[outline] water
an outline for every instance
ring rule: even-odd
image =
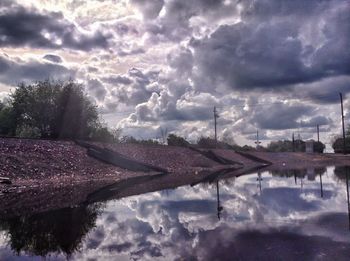
[[[174,189],[155,192],[94,204],[43,213],[28,217],[20,217],[0,222],[0,260],[42,260],[42,256],[49,260],[209,260],[350,260],[350,236],[346,174],[343,168],[329,167],[299,171],[264,172],[218,181],[211,184],[202,183],[192,187],[188,185]]]

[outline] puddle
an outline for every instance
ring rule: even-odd
[[[264,171],[239,177],[216,181],[212,183],[201,183],[194,186],[190,185],[99,203],[41,213],[31,216],[24,216],[0,221],[0,260],[42,260],[42,256],[49,260],[177,260],[277,260],[348,260],[350,253],[350,246],[348,181],[345,167],[280,171]]]

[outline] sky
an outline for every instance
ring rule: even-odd
[[[108,0],[104,1],[96,0],[85,1],[77,0],[0,0],[0,99],[5,99],[20,82],[30,83],[40,80],[50,79],[63,80],[74,79],[85,86],[86,92],[98,108],[104,121],[112,128],[122,128],[122,135],[131,135],[139,139],[160,138],[162,130],[182,136],[193,142],[201,136],[214,136],[213,106],[216,106],[219,115],[218,124],[219,139],[240,144],[254,144],[257,128],[264,146],[272,140],[291,138],[293,132],[305,139],[316,139],[316,125],[319,124],[321,141],[328,143],[341,132],[339,92],[343,92],[346,121],[350,120],[347,94],[350,90],[350,1],[346,0],[258,0],[177,0]]]

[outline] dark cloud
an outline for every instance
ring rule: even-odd
[[[12,60],[6,56],[0,56],[0,82],[10,85],[16,85],[20,82],[30,82],[52,78],[54,79],[67,80],[75,77],[76,71],[68,68],[62,65],[48,62],[40,62],[36,60],[23,61],[18,59]]]
[[[99,72],[99,68],[92,66],[88,66],[87,69],[88,72],[91,73],[95,73]]]
[[[180,50],[176,52],[172,52],[168,54],[167,59],[168,63],[170,67],[176,69],[177,73],[181,76],[187,76],[191,75],[193,66],[193,56],[191,51],[187,49],[180,49]]]
[[[129,77],[125,76],[117,75],[110,75],[112,76],[104,77],[102,79],[103,81],[110,84],[115,85],[121,84],[124,85],[128,85],[132,83],[132,81]]]
[[[348,256],[349,243],[345,242],[338,242],[330,237],[313,235],[305,235],[299,232],[297,227],[290,228],[286,226],[275,229],[269,229],[265,231],[261,231],[254,229],[242,230],[237,233],[226,225],[210,231],[206,231],[199,235],[198,243],[194,249],[189,254],[195,255],[197,259],[204,260],[231,260],[235,257],[247,260],[272,260],[276,259],[276,251],[270,249],[283,249],[277,256],[282,260],[313,260],[318,258],[320,252],[324,253],[328,253],[327,258],[333,256],[339,260],[346,260]],[[266,247],[256,250],[258,245],[263,245]]]
[[[87,88],[90,94],[99,101],[103,101],[107,93],[107,91],[103,84],[97,79],[89,79],[87,82]]]
[[[97,228],[95,228],[95,229],[88,239],[87,239],[86,243],[86,247],[89,249],[96,249],[100,246],[103,241],[105,237],[105,233],[104,228],[105,227],[101,226]]]
[[[110,252],[119,252],[117,253],[125,252],[129,251],[133,245],[129,242],[124,242],[126,243],[118,244],[113,244],[113,243],[108,245],[101,248],[102,251],[108,250]]]
[[[315,116],[310,119],[305,121],[301,121],[301,127],[315,127],[317,125],[321,126],[324,125],[329,125],[333,124],[333,122],[331,118],[323,116]]]
[[[119,76],[104,78],[105,81],[108,81],[112,84],[116,84],[120,85],[113,89],[114,90],[110,93],[121,102],[130,105],[136,105],[147,101],[151,96],[153,92],[159,91],[157,83],[158,77],[159,72],[153,71],[142,71],[136,68],[131,68],[128,72],[127,76]]]
[[[322,30],[323,33],[326,38],[325,43],[319,48],[315,52],[313,56],[312,61],[317,70],[322,71],[326,76],[333,75],[350,75],[350,7],[349,2],[345,3],[339,6],[335,11],[331,12]]]
[[[103,106],[99,108],[100,113],[104,114],[108,114],[111,113],[116,112],[116,110],[118,107],[118,101],[108,101],[110,102],[105,102]]]
[[[191,1],[183,0],[173,0],[165,2],[163,7],[164,11],[164,15],[160,16],[152,22],[149,22],[145,24],[146,31],[153,35],[153,41],[172,41],[177,42],[191,35],[194,29],[190,23],[191,18],[198,17],[211,20],[220,19],[228,15],[235,15],[236,6],[234,1],[228,5],[225,5],[224,1],[220,0],[195,0]]]
[[[72,23],[65,19],[62,13],[58,12],[47,12],[41,13],[34,9],[26,9],[20,6],[11,7],[4,10],[0,13],[0,46],[18,47],[19,46],[27,46],[35,48],[48,48],[53,49],[66,48],[82,50],[88,51],[94,48],[108,48],[108,36],[99,31],[89,34],[80,32],[78,28]]]
[[[308,84],[300,84],[295,87],[295,91],[290,94],[295,98],[299,98],[301,100],[307,100],[319,104],[324,104],[339,103],[339,93],[343,93],[344,96],[350,92],[350,76],[338,76],[336,77],[330,77]]]
[[[113,29],[114,29],[116,33],[120,36],[124,36],[128,34],[133,34],[137,35],[139,33],[137,29],[134,27],[125,23],[123,23],[119,22],[115,24]]]
[[[15,5],[15,2],[11,0],[2,0],[0,3],[0,7],[10,7]]]
[[[242,89],[252,87],[276,87],[306,81],[312,80],[312,76],[302,62],[301,57],[302,45],[300,41],[296,38],[297,34],[293,24],[289,23],[271,24],[268,23],[262,24],[256,29],[256,25],[249,25],[242,23],[230,26],[222,26],[217,30],[208,38],[202,41],[200,46],[195,50],[195,58],[200,70],[200,77],[203,75],[210,77],[213,84],[217,84],[223,82],[228,86],[237,89]]]
[[[63,60],[62,59],[60,56],[51,54],[48,54],[46,55],[42,58],[52,62],[57,63],[62,63]]]
[[[317,81],[327,77],[341,75],[349,75],[350,71],[350,5],[343,5],[341,9],[334,4],[323,4],[319,7],[319,1],[311,1],[306,6],[312,5],[324,15],[315,16],[305,11],[300,3],[289,9],[290,1],[256,1],[256,6],[247,10],[249,14],[248,18],[239,23],[231,25],[222,25],[209,36],[199,41],[192,41],[194,52],[194,60],[198,70],[196,77],[197,85],[201,84],[204,78],[208,78],[208,84],[213,85],[223,84],[231,88],[241,90],[249,90],[257,88],[284,89],[299,83],[305,83]],[[314,39],[303,39],[308,37],[304,24],[322,24],[321,17],[325,20],[325,24],[311,30],[317,30],[322,41],[315,43],[306,43]],[[269,15],[259,18],[260,13]],[[283,15],[285,11],[289,15]]]
[[[309,115],[313,110],[312,106],[300,105],[293,105],[289,106],[285,104],[275,104],[273,105],[264,107],[254,111],[253,115],[250,122],[257,125],[258,128],[265,129],[275,130],[292,129],[300,127],[300,122],[298,122],[298,119],[305,115]]]

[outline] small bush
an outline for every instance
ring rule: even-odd
[[[170,146],[175,146],[186,147],[190,145],[188,141],[187,141],[183,138],[179,136],[177,136],[174,134],[169,134],[167,138],[167,144]]]
[[[41,133],[39,129],[36,127],[32,127],[27,125],[23,125],[25,126],[22,126],[16,130],[16,136],[23,138],[39,138],[41,137]]]
[[[325,145],[321,142],[316,142],[318,141],[314,142],[314,152],[320,153],[324,153],[323,152],[325,148]]]
[[[132,136],[124,136],[120,139],[120,143],[129,143],[140,144],[155,145],[159,145],[160,143],[156,140],[149,139],[145,140],[138,140]]]

